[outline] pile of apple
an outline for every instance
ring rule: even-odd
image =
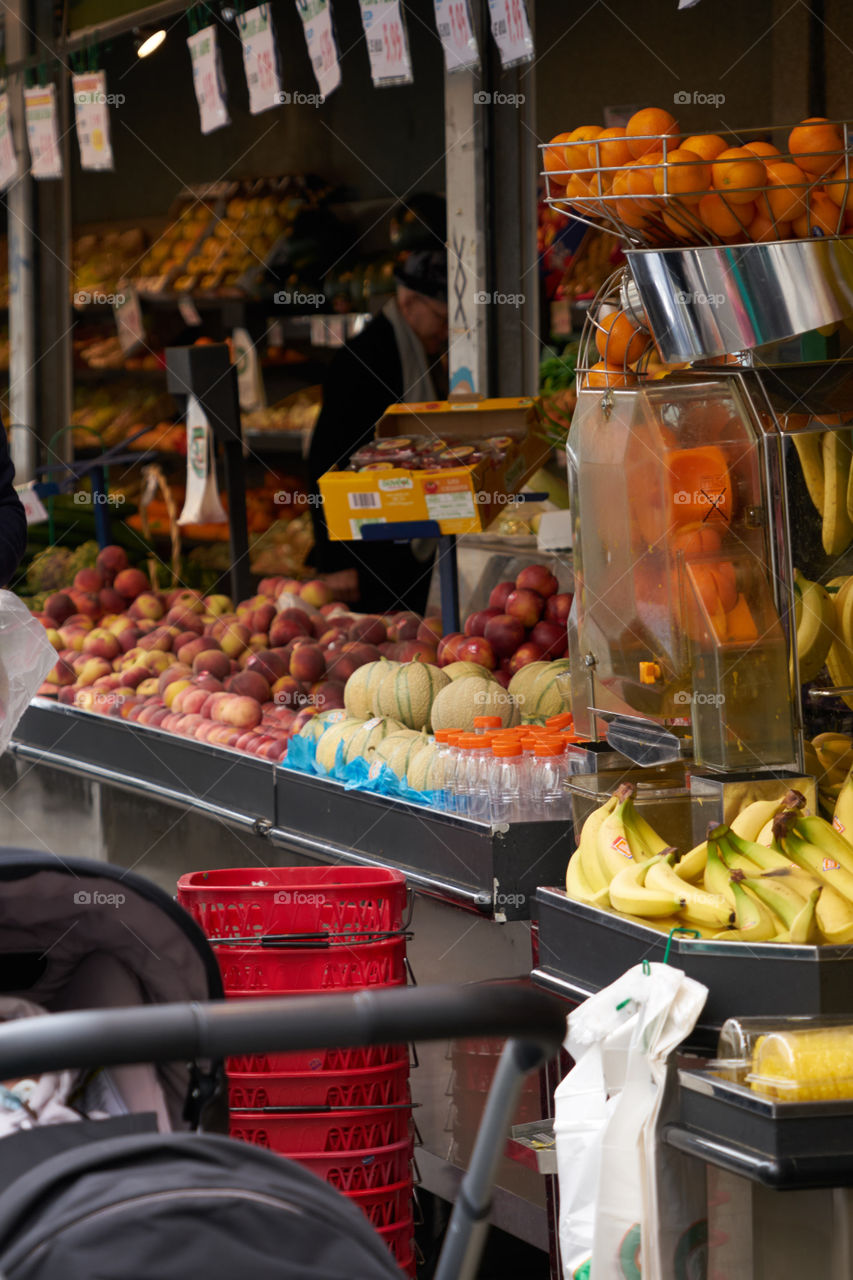
[[[404,612],[384,618],[352,615],[321,580],[304,583],[278,577],[261,580],[258,595],[236,605],[225,595],[204,596],[192,590],[154,591],[143,572],[129,566],[124,549],[112,545],[100,551],[95,568],[79,570],[70,588],[47,597],[39,617],[57,651],[57,663],[39,692],[81,709],[122,718],[273,760],[283,759],[290,736],[316,714],[342,706],[345,681],[359,667],[384,655],[399,661],[435,661],[441,622]]]
[[[474,662],[488,669],[503,686],[507,687],[512,676],[527,664],[563,658],[568,648],[567,621],[573,598],[570,593],[560,593],[557,579],[545,565],[529,565],[521,570],[514,581],[501,581],[491,591],[487,608],[470,614],[464,624],[464,632],[445,635],[438,645],[437,662],[440,667],[459,661]]]

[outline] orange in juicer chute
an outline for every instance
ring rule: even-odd
[[[669,473],[671,523],[679,526],[695,523],[729,523],[732,516],[732,486],[725,453],[718,446],[701,446],[694,448],[668,451],[664,456],[664,464]]]

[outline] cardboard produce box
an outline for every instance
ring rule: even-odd
[[[511,438],[503,458],[485,457],[470,464],[428,469],[382,464],[383,469],[329,471],[318,481],[330,538],[348,541],[362,539],[362,527],[367,524],[435,520],[443,534],[482,532],[546,459],[551,446],[535,432],[535,401],[529,397],[498,399],[469,398],[439,402],[391,405],[376,426],[375,441],[423,437],[436,442],[436,450],[444,440],[475,444],[500,437]]]

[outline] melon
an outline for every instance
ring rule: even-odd
[[[465,676],[449,684],[438,693],[433,703],[431,719],[433,730],[446,729],[459,729],[465,731],[473,731],[475,718],[482,716],[499,716],[504,727],[519,723],[518,708],[513,697],[496,681],[482,677]]]
[[[396,719],[375,717],[359,727],[349,738],[346,742],[344,759],[347,764],[360,756],[366,759],[372,754],[372,750],[389,734],[404,727]]]
[[[375,757],[381,759],[396,775],[401,780],[405,778],[415,755],[427,744],[425,736],[421,734],[408,734],[394,733],[387,736],[375,749]]]
[[[483,678],[492,678],[491,673],[488,669],[474,662],[468,661],[460,661],[449,664],[441,669],[451,681],[468,676],[477,676]]]
[[[509,685],[509,691],[518,703],[523,721],[543,720],[566,710],[564,699],[556,678],[570,669],[569,659],[560,659],[549,662],[535,662],[522,667],[513,677]]]
[[[429,724],[431,710],[435,696],[451,683],[449,677],[436,666],[414,660],[391,669],[380,682],[376,699],[376,714],[393,717],[411,729],[420,730]]]
[[[305,723],[299,731],[300,737],[318,740],[328,728],[348,718],[345,711],[340,709],[334,709],[314,716]]]
[[[364,727],[365,721],[353,718],[341,721],[325,730],[317,743],[316,758],[317,762],[328,774],[333,770],[339,743],[344,742],[344,758],[346,758],[347,747],[350,739],[355,733]]]
[[[432,791],[440,789],[443,784],[444,764],[443,758],[439,755],[437,747],[433,742],[420,748],[414,755],[410,763],[407,778],[408,786],[414,791]]]
[[[384,657],[376,661],[368,663],[358,668],[346,681],[344,696],[345,708],[350,716],[366,719],[377,714],[376,698],[379,686],[387,673],[399,666]]]

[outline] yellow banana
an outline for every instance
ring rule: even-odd
[[[624,868],[626,860],[635,861],[635,849],[630,844],[629,832],[625,824],[625,810],[631,799],[634,789],[633,784],[627,783],[617,788],[615,795],[617,802],[615,809],[605,817],[598,829],[596,840],[596,845],[601,872],[608,885],[617,873]],[[645,860],[643,850],[636,849],[639,856],[636,860],[640,861]]]
[[[797,945],[805,945],[817,943],[819,939],[819,931],[816,913],[817,905],[822,895],[825,890],[819,885],[809,896],[798,915],[789,927],[790,943]]]
[[[566,891],[569,897],[575,900],[598,906],[607,906],[609,900],[607,888],[603,888],[597,892],[593,890],[586,878],[581,863],[579,849],[570,858],[567,866],[566,879]]]
[[[853,904],[853,875],[848,870],[820,848],[804,840],[791,831],[782,841],[783,849],[796,864],[813,875],[819,882],[840,893],[849,903]]]
[[[706,840],[686,853],[673,867],[678,877],[691,882],[697,882],[703,875],[707,858],[708,846]]]
[[[791,437],[798,454],[808,492],[817,510],[822,514],[824,505],[824,468],[822,450],[822,431],[792,433]]]
[[[703,880],[704,888],[708,893],[722,897],[734,908],[735,904],[735,899],[731,884],[731,872],[721,858],[718,846],[713,837],[709,837],[706,863]]]
[[[832,825],[841,836],[849,840],[853,839],[853,775],[848,773],[838,793],[833,814]]]
[[[589,815],[583,826],[577,852],[580,861],[579,868],[583,873],[586,881],[594,894],[607,889],[607,882],[599,865],[596,842],[598,830],[608,815],[616,809],[617,801],[614,795]]]
[[[790,873],[784,872],[769,872],[756,877],[747,876],[742,882],[751,892],[756,897],[778,917],[786,929],[791,930],[794,922],[799,916],[807,900],[790,885],[786,880]],[[811,892],[820,891],[821,886],[816,885]]]
[[[836,688],[853,686],[853,654],[850,649],[853,642],[853,577],[849,577],[841,586],[834,599],[836,617],[835,637],[826,658],[826,665],[833,684]],[[853,695],[841,695],[846,705],[853,710]],[[813,744],[823,763],[823,752],[822,745],[813,740]]]
[[[773,819],[783,806],[784,798],[780,797],[773,800],[756,800],[741,810],[731,822],[730,827],[735,834],[749,841],[756,841],[760,833],[766,824]]]
[[[817,814],[809,817],[801,817],[794,822],[793,829],[797,835],[821,849],[829,856],[833,858],[853,874],[853,848],[845,838],[839,834],[831,824]]]
[[[824,433],[822,439],[822,452],[824,476],[824,502],[822,512],[822,544],[827,555],[838,556],[848,547],[853,539],[853,520],[848,513],[847,499],[851,468],[850,432],[844,429],[831,429]]]
[[[824,666],[833,641],[836,625],[835,605],[832,598],[821,584],[808,579],[795,568],[794,575],[796,606],[796,627],[799,682],[804,683],[815,679]]]
[[[680,913],[685,921],[695,921],[701,925],[716,925],[720,928],[732,922],[733,916],[732,908],[725,898],[707,892],[678,877],[667,861],[663,859],[649,866],[645,882],[645,887],[676,896],[680,894],[685,903]]]
[[[772,941],[785,926],[762,902],[751,895],[736,878],[732,879],[732,889],[736,900],[734,928],[716,936],[751,942]]]
[[[835,750],[839,755],[853,748],[853,740],[849,735],[832,732],[824,732],[811,739],[811,745],[816,748],[824,748],[830,750]]]
[[[816,907],[815,914],[817,925],[825,940],[832,945],[845,945],[853,940],[853,907],[847,899],[835,889],[828,887],[824,882],[822,892]]]
[[[646,887],[645,881],[649,870],[663,855],[658,855],[644,863],[632,862],[621,869],[610,883],[609,890],[610,904],[618,911],[641,917],[658,917],[665,918],[673,915],[684,906],[684,898],[675,896],[671,890],[659,891]]]

